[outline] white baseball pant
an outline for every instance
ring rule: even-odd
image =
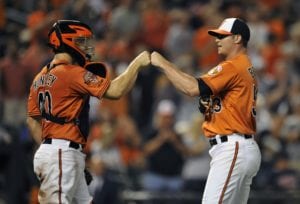
[[[59,139],[52,139],[52,144],[41,144],[34,157],[34,170],[41,183],[38,198],[40,203],[62,204],[91,204],[92,198],[89,194],[84,174],[85,162],[85,154],[81,152],[81,149],[76,149],[69,147],[70,141]]]
[[[221,142],[220,136],[216,136],[217,144],[213,146],[209,151],[209,153],[212,159],[210,165],[210,169],[202,201],[203,204],[246,204],[249,196],[250,188],[253,178],[257,173],[259,169],[261,161],[261,154],[258,146],[256,142],[253,138],[247,139],[242,134],[232,134],[227,136],[229,141]]]

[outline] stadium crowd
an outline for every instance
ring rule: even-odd
[[[215,66],[219,61],[214,41],[207,33],[208,29],[217,26],[224,17],[238,17],[246,20],[252,32],[248,47],[259,82],[259,91],[257,109],[257,138],[262,154],[261,168],[253,184],[253,190],[273,190],[282,192],[300,190],[300,22],[300,1],[284,0],[103,0],[0,0],[0,150],[0,203],[37,203],[38,182],[32,170],[32,159],[37,146],[31,137],[25,124],[27,99],[29,88],[34,76],[42,66],[50,61],[52,54],[47,45],[47,32],[56,19],[75,19],[89,24],[94,30],[96,42],[95,49],[97,60],[108,63],[112,77],[118,75],[141,50],[158,51],[187,72],[197,76]],[[89,140],[85,150],[87,154],[87,164],[94,177],[90,190],[94,196],[96,203],[120,203],[117,194],[124,189],[158,191],[192,191],[201,194],[209,168],[208,144],[201,131],[202,116],[197,109],[198,99],[190,99],[179,93],[155,67],[149,67],[141,72],[133,90],[125,97],[115,102],[91,98],[90,120],[91,126]],[[161,144],[154,150],[148,147],[154,139],[154,132],[159,132],[162,126],[168,126],[175,134]]]

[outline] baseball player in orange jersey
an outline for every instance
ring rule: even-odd
[[[93,52],[93,43],[92,38],[93,34],[89,26],[79,21],[67,20],[59,20],[53,26],[49,33],[49,44],[52,48],[55,54],[53,60],[38,73],[31,86],[28,101],[28,126],[34,138],[42,143],[34,155],[34,170],[41,183],[38,198],[40,203],[61,203],[65,204],[74,203],[83,204],[92,203],[92,197],[89,195],[84,173],[85,165],[85,155],[82,151],[87,139],[89,123],[88,119],[89,103],[89,96],[94,96],[100,98],[118,99],[129,91],[132,87],[136,79],[139,70],[150,63],[150,54],[144,51],[133,60],[127,68],[126,71],[116,78],[111,80],[106,66],[102,63],[90,62]]]
[[[250,38],[250,30],[245,22],[236,18],[226,18],[218,29],[208,31],[208,33],[216,38],[216,42],[218,49],[218,54],[224,57],[224,61],[199,78],[195,78],[177,69],[175,65],[168,61],[157,52],[151,53],[151,61],[153,65],[160,67],[175,87],[187,95],[192,96],[200,96],[199,103],[199,109],[205,116],[205,120],[202,126],[205,135],[208,139],[211,145],[209,152],[212,159],[210,165],[210,169],[201,203],[208,204],[246,204],[249,196],[250,186],[254,177],[259,169],[261,158],[260,151],[254,137],[256,129],[255,115],[256,115],[255,107],[256,103],[257,87],[254,70],[247,54],[247,44]]]

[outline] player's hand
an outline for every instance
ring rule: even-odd
[[[152,65],[159,67],[163,67],[165,65],[163,64],[167,62],[167,61],[162,55],[157,52],[152,52],[151,55],[151,61]]]
[[[144,51],[138,55],[135,59],[135,60],[139,65],[143,67],[149,65],[151,63],[150,58],[150,53],[148,51]]]
[[[209,114],[211,111],[212,105],[212,101],[210,97],[200,97],[199,100],[199,109],[201,113],[205,114]]]

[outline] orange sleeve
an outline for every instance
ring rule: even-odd
[[[222,63],[208,71],[209,72],[201,77],[201,78],[211,89],[214,95],[218,95],[220,91],[223,91],[228,89],[234,84],[237,79],[237,73],[234,69],[233,65],[230,64],[232,63],[224,62],[226,63]]]
[[[28,112],[28,116],[38,116],[40,115],[40,111],[37,105],[37,98],[35,96],[37,95],[33,94],[32,94],[31,90],[28,98],[27,106]]]
[[[100,99],[104,94],[108,88],[111,82],[110,77],[106,68],[105,68],[107,73],[105,77],[101,77],[97,75],[96,75],[89,71],[80,67],[78,67],[75,71],[71,73],[68,77],[71,77],[75,80],[69,80],[73,83],[70,84],[70,88],[77,92],[83,93],[84,94],[88,94],[96,97]]]

